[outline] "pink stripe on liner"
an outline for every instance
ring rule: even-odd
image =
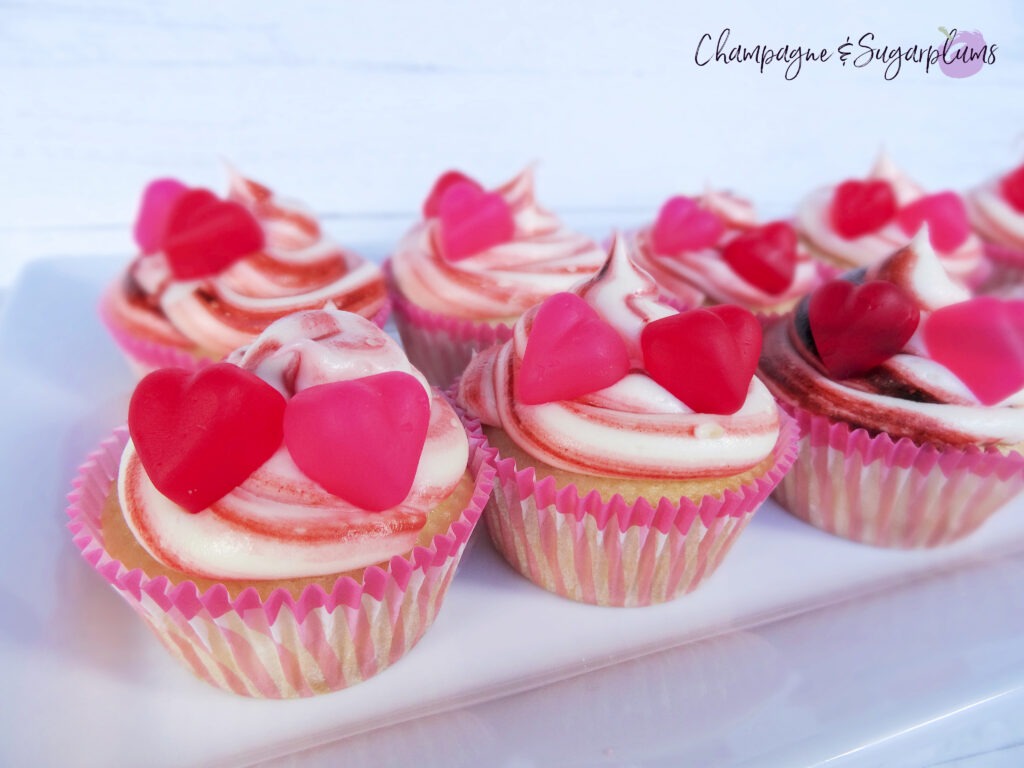
[[[498,550],[517,571],[538,585],[561,596],[583,602],[613,606],[641,606],[670,600],[694,589],[715,570],[753,514],[780,481],[797,455],[797,422],[783,414],[780,436],[775,448],[775,462],[764,476],[718,498],[709,496],[696,503],[684,498],[676,503],[663,498],[653,504],[642,498],[629,506],[618,494],[606,502],[593,492],[581,498],[575,484],[558,490],[552,477],[537,481],[533,467],[518,471],[512,459],[498,458],[494,495],[484,511],[487,528]],[[675,510],[671,519],[665,520],[668,508]]]
[[[865,430],[834,422],[788,404],[784,407],[798,422],[802,433],[797,460],[774,493],[775,500],[798,518],[837,536],[880,547],[919,548],[940,546],[967,536],[1024,488],[1024,456],[1016,452],[1004,454],[997,450],[940,448],[930,445],[918,445],[905,438],[895,441],[884,433],[873,437]]]
[[[402,295],[394,282],[389,260],[383,267],[394,312],[394,318],[405,352],[414,366],[421,371],[432,385],[442,388],[448,388],[463,371],[474,353],[512,338],[512,328],[505,324],[491,325],[438,314],[417,306]]]
[[[121,427],[82,464],[68,499],[69,529],[84,558],[134,607],[169,651],[204,681],[241,695],[274,698],[307,696],[337,690],[362,681],[396,661],[420,639],[435,618],[470,535],[490,495],[495,475],[493,450],[486,443],[477,423],[469,423],[470,449],[469,468],[476,482],[470,504],[445,534],[406,557],[398,557],[364,581],[376,580],[378,598],[351,578],[340,579],[329,593],[314,585],[306,588],[296,600],[286,590],[276,590],[263,602],[252,588],[230,600],[222,583],[201,594],[190,580],[175,585],[163,577],[152,579],[137,569],[131,571],[104,551],[101,523],[102,507],[116,477],[121,453],[127,440],[127,430]]]

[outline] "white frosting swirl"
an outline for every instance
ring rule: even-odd
[[[1012,206],[1001,191],[1001,178],[994,178],[965,195],[964,199],[971,222],[975,229],[985,240],[1008,248],[1024,250],[1024,214]]]

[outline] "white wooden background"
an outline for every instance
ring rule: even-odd
[[[740,189],[773,213],[784,213],[809,187],[864,171],[883,142],[896,161],[930,187],[966,186],[1019,160],[1024,151],[1024,4],[1011,2],[848,3],[792,2],[519,2],[490,7],[472,1],[388,3],[360,2],[256,3],[242,0],[142,3],[129,0],[0,0],[0,286],[11,281],[19,265],[39,256],[129,252],[128,227],[141,185],[155,175],[173,174],[193,183],[221,184],[220,157],[330,216],[331,230],[341,238],[391,243],[409,221],[435,174],[449,166],[459,166],[488,182],[499,182],[531,160],[538,160],[541,199],[556,210],[611,226],[647,218],[667,194],[697,190],[707,181]],[[937,43],[939,26],[979,29],[998,49],[996,64],[969,79],[955,80],[910,64],[894,82],[885,82],[878,66],[861,70],[809,64],[795,82],[786,82],[778,65],[760,75],[752,64],[697,68],[692,57],[701,34],[732,27],[732,43],[834,47],[869,30],[888,44]]]

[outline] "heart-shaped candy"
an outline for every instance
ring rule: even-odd
[[[441,175],[435,182],[423,205],[423,214],[425,218],[437,217],[440,213],[440,203],[446,191],[452,186],[459,183],[469,184],[481,192],[485,191],[480,184],[470,177],[456,170],[449,170]]]
[[[559,293],[545,300],[538,308],[533,320],[529,338],[515,382],[517,400],[526,404],[538,404],[575,398],[614,384],[629,372],[630,366],[626,344],[616,330],[601,319],[595,310],[576,294]]]
[[[220,199],[205,189],[192,189],[177,198],[169,213],[164,235],[163,249],[174,277],[181,280],[193,279],[221,272],[237,260],[260,250],[264,244],[264,233],[259,224],[247,208],[237,202]]]
[[[1002,178],[1000,182],[1000,188],[1004,197],[1011,206],[1017,211],[1024,214],[1024,165],[1022,165]]]
[[[836,379],[848,378],[868,372],[900,351],[916,330],[920,317],[919,309],[905,292],[893,283],[882,281],[870,281],[859,286],[843,280],[833,280],[816,289],[810,296],[808,314],[811,333],[820,358],[829,374]]]
[[[420,382],[409,374],[393,371],[362,378],[319,385],[300,391],[289,401],[284,419],[284,441],[296,465],[308,476],[329,492],[365,510],[380,511],[397,506],[408,496],[418,467],[430,420],[430,399]]]
[[[980,297],[938,309],[926,319],[923,329],[925,345],[931,357],[954,373],[983,404],[992,405],[1019,391],[1024,385],[1024,302],[1000,300],[992,297]]]
[[[496,245],[513,239],[515,226],[511,208],[500,194],[484,192],[475,182],[455,181],[444,190],[439,203],[441,253],[450,261],[459,261]]]
[[[833,198],[830,211],[832,224],[836,232],[845,239],[853,239],[878,230],[893,219],[897,210],[896,198],[891,186],[887,181],[876,179],[867,181],[855,180],[847,180],[837,186]]]
[[[928,224],[930,242],[936,250],[948,253],[954,250],[966,241],[970,233],[970,225],[965,207],[959,195],[950,191],[925,196],[905,206],[897,213],[897,220],[902,230],[909,236],[915,235],[924,223]]]
[[[162,248],[169,215],[177,200],[188,191],[188,187],[173,178],[162,178],[150,182],[144,191],[134,226],[134,238],[142,253],[149,254],[159,252]]]
[[[656,253],[667,255],[677,255],[687,251],[692,251],[710,247],[717,243],[724,230],[722,222],[714,213],[701,207],[694,199],[683,196],[669,198],[661,208],[651,232],[651,242]]]
[[[771,295],[781,294],[792,284],[796,269],[797,253],[797,235],[791,226],[784,222],[774,222],[744,232],[727,243],[723,249],[722,256],[732,269],[746,281]]]
[[[205,509],[235,488],[272,456],[281,444],[285,400],[278,391],[250,372],[228,363],[217,363],[194,373],[181,369],[160,369],[140,380],[131,398],[128,417],[129,431],[142,465],[156,489],[192,514]]]
[[[694,309],[650,322],[641,333],[641,346],[645,369],[650,377],[696,413],[728,415],[734,413],[743,406],[761,353],[762,339],[761,327],[754,315],[747,310],[734,305],[720,305],[714,307]]]

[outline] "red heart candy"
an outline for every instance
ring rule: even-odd
[[[134,238],[142,253],[147,254],[159,252],[162,248],[169,215],[176,202],[188,189],[183,183],[171,178],[161,178],[149,183],[143,193],[134,228]]]
[[[423,205],[423,214],[426,219],[440,215],[440,203],[446,191],[452,186],[458,183],[469,184],[481,192],[485,191],[482,186],[472,178],[456,170],[450,170],[441,175],[435,182]]]
[[[900,351],[916,330],[920,317],[919,309],[901,288],[887,281],[871,281],[859,286],[843,280],[833,280],[815,290],[809,299],[808,316],[811,333],[820,358],[832,378],[842,379],[866,373]]]
[[[418,467],[430,420],[429,397],[420,382],[409,374],[393,371],[357,379],[320,385],[300,391],[289,401],[284,419],[284,441],[296,465],[308,476],[329,492],[365,510],[380,511],[397,506],[408,496]]]
[[[441,246],[443,255],[450,261],[459,261],[501,243],[513,239],[515,228],[511,207],[499,193],[486,193],[473,182],[456,181],[445,190],[441,197],[439,208]]]
[[[726,415],[734,413],[743,406],[761,353],[762,339],[761,327],[754,315],[747,310],[734,305],[720,305],[714,307],[694,309],[650,322],[641,333],[641,346],[645,369],[650,377],[695,412]]]
[[[833,227],[839,235],[847,239],[852,239],[876,231],[893,219],[897,210],[896,197],[890,184],[885,180],[847,180],[837,186],[831,205],[831,219]]]
[[[721,220],[713,213],[703,208],[693,199],[683,196],[677,196],[669,199],[662,207],[651,231],[651,241],[655,251],[660,254],[675,255],[688,251],[698,250],[712,246],[718,241],[724,230]]]
[[[281,444],[285,400],[279,392],[250,372],[228,363],[217,363],[194,373],[181,369],[160,369],[140,380],[131,398],[128,417],[129,431],[141,462],[154,486],[166,497],[193,513],[206,509],[236,487],[272,456]]]
[[[1004,197],[1015,210],[1024,214],[1024,165],[1022,165],[1003,178],[1000,183],[1000,188]]]
[[[545,300],[538,308],[533,320],[529,338],[515,382],[516,394],[519,401],[526,404],[538,404],[575,398],[614,384],[629,372],[630,367],[627,346],[617,331],[601,319],[595,310],[576,294],[559,293]]]
[[[177,199],[168,216],[163,245],[171,271],[176,279],[187,280],[221,272],[237,260],[261,249],[264,244],[264,232],[249,210],[237,202],[221,200],[207,190],[191,189]]]
[[[797,255],[797,235],[791,226],[784,222],[775,222],[746,231],[727,243],[721,255],[732,269],[748,282],[769,294],[775,295],[784,292],[792,283],[795,274]]]
[[[903,207],[897,215],[897,220],[902,230],[909,236],[915,235],[924,223],[928,224],[930,242],[935,249],[947,253],[954,250],[966,241],[970,233],[970,225],[964,205],[961,199],[956,193],[948,191],[923,197]]]
[[[1024,387],[1024,302],[1000,300],[992,297],[980,297],[938,309],[928,317],[923,328],[923,339],[931,357],[952,371],[984,405],[994,405]]]

